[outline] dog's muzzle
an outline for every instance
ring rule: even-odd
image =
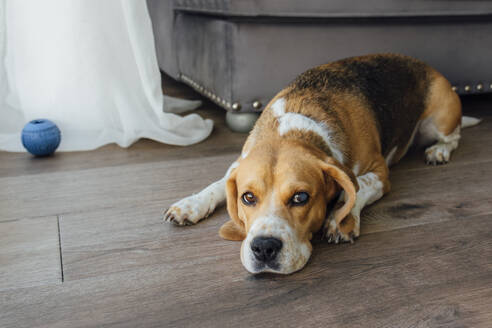
[[[276,216],[266,216],[257,219],[251,227],[246,238],[243,242],[241,249],[241,260],[245,268],[252,273],[267,272],[271,272],[287,274],[301,269],[307,262],[311,254],[311,245],[309,241],[301,241],[294,230],[290,226],[286,220]]]

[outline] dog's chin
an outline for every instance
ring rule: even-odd
[[[286,270],[276,263],[270,264],[261,263],[254,260],[251,264],[247,265],[243,264],[247,271],[253,274],[268,273],[280,274],[287,275],[298,271],[302,269],[304,266],[297,268],[291,268]]]
[[[277,263],[273,263],[267,264],[255,261],[253,263],[254,272],[249,271],[254,274],[259,273],[265,272],[278,273],[282,273],[280,269],[280,265]]]

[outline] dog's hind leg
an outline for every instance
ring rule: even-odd
[[[217,207],[224,203],[226,199],[225,186],[230,173],[239,163],[235,162],[230,167],[223,178],[211,184],[199,192],[183,199],[171,205],[171,206],[164,214],[164,221],[172,222],[178,225],[192,225],[209,216]]]
[[[425,158],[427,163],[435,165],[447,163],[450,159],[451,154],[458,146],[460,138],[460,131],[462,123],[462,115],[460,98],[452,89],[450,83],[442,76],[435,71],[435,78],[432,80],[427,101],[427,106],[423,114],[419,130],[419,143],[427,145],[431,144],[425,151]],[[480,121],[472,118],[463,117],[463,127],[476,124]]]

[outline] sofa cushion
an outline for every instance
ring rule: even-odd
[[[222,16],[270,17],[295,18],[313,18],[376,17],[455,16],[485,16],[492,15],[492,1],[474,0],[435,0],[431,1],[427,0],[408,1],[402,0],[314,0],[301,1],[297,0],[174,0],[174,9],[183,11]]]

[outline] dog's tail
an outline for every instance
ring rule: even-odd
[[[483,120],[477,118],[466,116],[462,116],[461,121],[461,128],[466,128],[474,126],[480,123]]]

